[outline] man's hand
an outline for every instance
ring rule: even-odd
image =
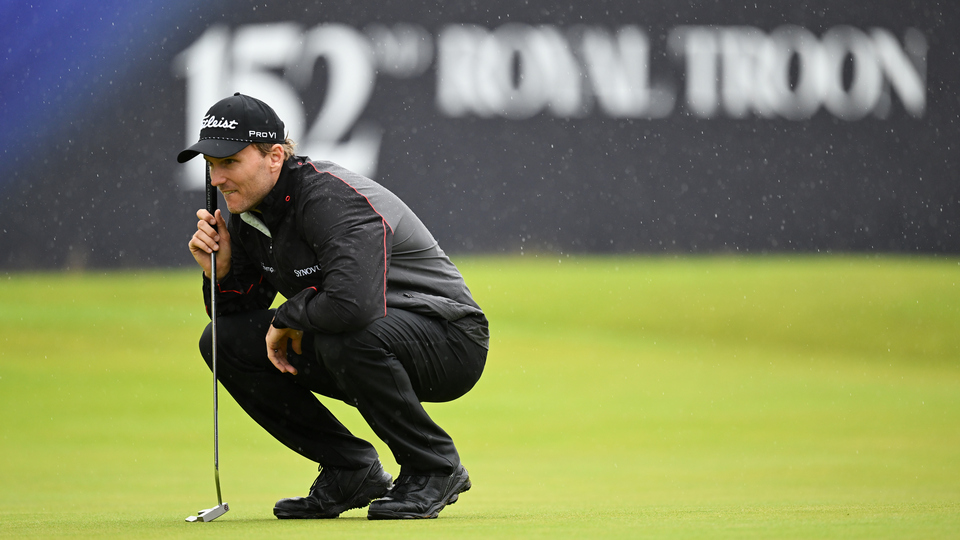
[[[204,272],[207,277],[211,277],[210,270],[210,254],[217,251],[217,280],[221,279],[226,276],[230,269],[230,260],[231,254],[230,237],[226,223],[220,211],[216,210],[215,215],[211,215],[207,210],[201,209],[197,211],[198,220],[197,231],[191,239],[188,245],[191,253]]]
[[[301,344],[302,340],[303,332],[301,331],[289,328],[276,328],[271,323],[266,336],[266,345],[268,357],[278,370],[284,373],[298,374],[296,368],[289,363],[287,359],[287,346],[289,340],[295,353],[302,354]]]

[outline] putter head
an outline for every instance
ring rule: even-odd
[[[224,503],[212,508],[199,511],[197,516],[189,516],[184,520],[187,522],[210,522],[214,520],[229,511],[229,507],[228,503]]]

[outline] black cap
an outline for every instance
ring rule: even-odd
[[[251,143],[269,143],[282,144],[285,139],[283,123],[271,107],[258,99],[238,93],[218,102],[209,109],[203,119],[199,142],[180,152],[177,158],[178,162],[185,163],[200,153],[217,158],[228,157],[242,150]]]

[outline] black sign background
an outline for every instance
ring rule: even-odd
[[[920,119],[909,115],[895,96],[888,117],[846,121],[821,110],[810,119],[697,117],[680,100],[672,113],[661,119],[617,119],[595,111],[583,118],[561,118],[545,112],[524,120],[446,116],[437,111],[435,71],[403,81],[380,76],[362,119],[374,119],[384,128],[377,179],[403,198],[431,229],[447,252],[657,253],[878,251],[891,252],[960,253],[960,174],[957,157],[960,75],[959,8],[953,3],[884,1],[865,6],[852,2],[779,2],[757,7],[732,7],[697,1],[677,7],[667,3],[608,2],[561,5],[537,1],[518,7],[515,2],[455,3],[355,2],[351,4],[210,2],[145,33],[146,49],[109,75],[101,73],[74,89],[81,97],[57,112],[58,124],[28,136],[29,145],[5,152],[0,189],[0,267],[10,269],[178,266],[193,264],[186,247],[203,194],[179,189],[176,154],[184,144],[185,84],[170,69],[174,58],[215,22],[229,26],[294,20],[306,27],[332,21],[356,27],[402,22],[420,25],[434,36],[447,25],[469,22],[492,30],[508,22],[568,28],[585,23],[613,29],[629,23],[643,28],[651,37],[653,70],[682,90],[684,69],[667,51],[670,29],[688,25],[748,25],[769,31],[786,24],[802,26],[818,36],[836,25],[886,29],[901,40],[909,27],[926,37],[926,108]],[[303,100],[309,112],[317,109],[322,94]]]

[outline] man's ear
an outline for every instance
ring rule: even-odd
[[[278,144],[274,144],[271,149],[269,156],[271,168],[276,168],[278,171],[284,162],[285,152],[282,145]]]

